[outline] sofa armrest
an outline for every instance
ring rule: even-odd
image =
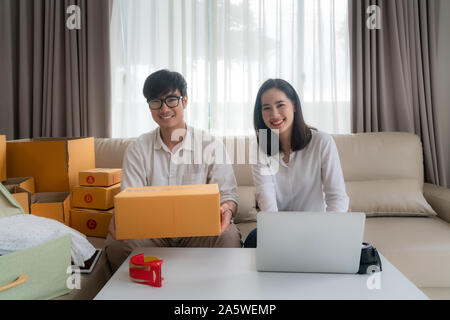
[[[450,189],[442,187],[427,183],[425,182],[423,192],[425,198],[432,207],[436,212],[440,218],[450,223]]]

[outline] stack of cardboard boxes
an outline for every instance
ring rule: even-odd
[[[116,211],[116,233],[118,239],[207,236],[219,235],[221,230],[220,209],[220,194],[218,185],[175,186],[160,186],[137,188],[128,188],[120,193],[121,169],[95,169],[94,138],[45,138],[26,140],[8,141],[5,149],[5,137],[0,135],[0,181],[4,181],[7,177],[32,177],[28,178],[6,180],[17,199],[28,195],[28,200],[21,200],[25,211],[35,215],[55,219],[89,236],[106,237],[114,206]],[[72,192],[72,210],[70,203],[70,192]]]
[[[113,214],[114,200],[114,196],[120,193],[121,169],[105,169],[99,168],[95,169],[82,171],[79,174],[79,186],[72,188],[72,203],[73,207],[71,211],[71,227],[79,231],[88,236],[103,237],[107,237],[109,224]]]
[[[78,230],[88,236],[106,237],[114,205],[114,196],[120,192],[121,169],[95,169],[95,155],[94,138],[43,138],[6,141],[6,136],[0,135],[0,180],[23,208],[25,213],[30,213],[37,216],[54,219]]]
[[[78,184],[78,172],[86,169],[95,168],[94,138],[43,138],[8,141],[5,148],[5,136],[0,136],[0,179],[9,189],[24,209],[24,213],[30,213],[34,215],[57,220],[69,226],[71,225],[70,212],[70,192],[72,187]],[[25,190],[28,194],[29,198],[26,202],[24,194]],[[27,178],[13,178],[15,177],[29,177]],[[7,175],[8,179],[4,181]]]

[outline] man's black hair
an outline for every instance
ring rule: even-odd
[[[168,69],[164,69],[155,72],[148,76],[144,84],[143,90],[143,94],[147,100],[147,102],[152,99],[159,98],[165,95],[169,92],[179,90],[182,97],[187,96],[187,86],[186,82],[184,78],[180,73],[167,70]]]

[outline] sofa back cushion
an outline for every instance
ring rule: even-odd
[[[422,147],[419,137],[413,134],[396,132],[394,133],[366,133],[346,135],[334,135],[340,158],[346,186],[346,191],[350,199],[349,211],[365,212],[367,216],[433,216],[437,214],[426,201],[423,195],[423,186],[424,180]]]
[[[408,214],[419,215],[435,215],[434,211],[427,204],[422,194],[424,180],[422,147],[419,137],[413,134],[396,132],[394,133],[367,133],[340,135],[333,135],[338,149],[348,194],[350,198],[350,210],[365,212],[369,215],[404,215]],[[232,136],[222,138],[232,163],[238,186],[243,187],[252,187],[239,192],[239,196],[249,204],[245,208],[245,212],[238,212],[246,219],[254,219],[253,203],[255,203],[253,181],[251,170],[251,161],[257,152],[256,138],[247,136]],[[126,149],[136,138],[127,139],[95,139],[96,166],[107,168],[121,168],[124,153]],[[407,182],[408,188],[400,190],[396,186]],[[404,193],[410,189],[415,192]]]
[[[250,157],[254,157],[257,146],[256,138],[248,136],[229,136],[227,137],[221,137],[222,141],[224,144],[232,164],[236,179],[239,186],[254,186],[251,167],[251,161]],[[252,152],[248,151],[252,149]]]
[[[366,133],[343,135],[333,135],[335,141],[337,146],[345,181],[364,181],[383,180],[412,179],[418,181],[421,191],[423,188],[424,177],[423,168],[423,159],[421,142],[418,136],[410,133]]]
[[[136,140],[136,138],[128,138],[124,139],[120,138],[95,138],[95,150],[96,168],[122,168],[122,164],[125,151],[130,144]]]
[[[338,149],[345,181],[360,181],[402,179],[416,179],[423,188],[423,165],[422,146],[418,136],[413,134],[397,133],[366,133],[342,135],[333,135]],[[255,139],[247,136],[236,136],[222,139],[233,162],[233,168],[239,185],[248,186],[253,185],[249,155],[249,149],[254,147]],[[107,168],[121,168],[124,153],[127,148],[136,138],[119,139],[95,138],[95,146],[96,166]]]
[[[390,180],[354,181],[348,181],[345,183],[346,187],[346,191],[350,199],[349,211],[356,212],[363,212],[368,216],[435,216],[436,212],[432,208],[425,199],[417,181],[413,179],[392,179]]]
[[[251,166],[249,163],[249,151],[251,139],[248,137],[240,136],[242,137],[234,137],[222,138],[232,162],[233,169],[239,186],[253,186],[253,180],[251,170]],[[124,139],[116,138],[96,138],[95,141],[96,168],[122,168],[123,157],[127,147],[137,139],[135,138],[128,138]]]

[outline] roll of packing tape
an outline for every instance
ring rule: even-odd
[[[163,278],[161,276],[161,268],[163,260],[156,257],[148,256],[147,257],[143,254],[139,254],[134,256],[130,259],[129,266],[129,274],[132,281],[156,287],[161,287]]]

